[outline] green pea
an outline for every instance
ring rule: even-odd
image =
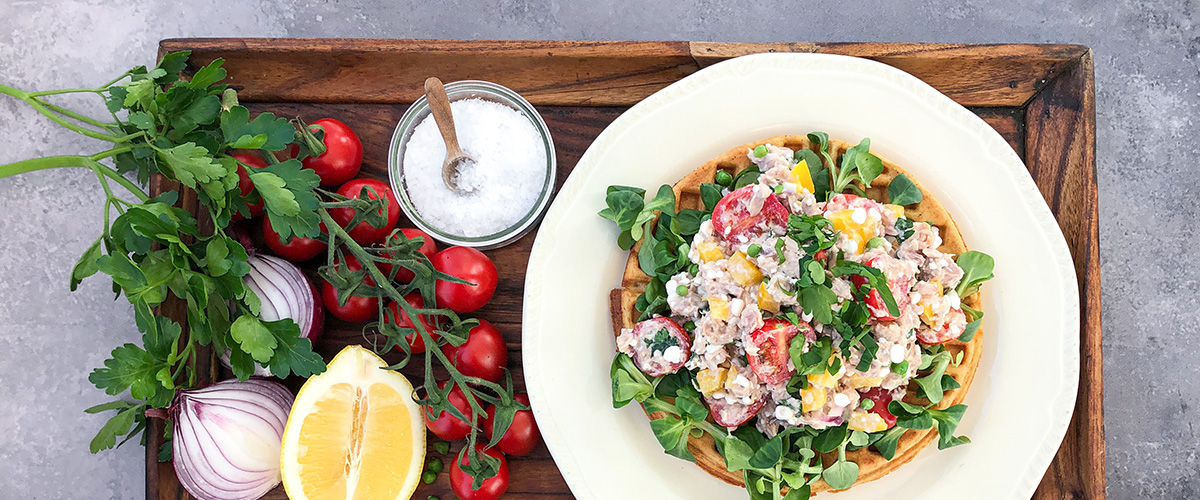
[[[441,473],[444,469],[444,465],[441,459],[435,457],[431,459],[427,465],[427,469],[435,473]]]
[[[906,361],[902,361],[902,362],[891,365],[891,372],[902,375],[908,373],[909,363]]]
[[[778,185],[774,186],[773,190],[775,194],[783,194],[784,190],[784,189],[783,185]]]
[[[874,406],[874,401],[870,399],[865,399],[865,398],[861,401],[860,405],[863,409],[868,410],[872,409]]]
[[[688,287],[683,285],[679,285],[676,289],[677,295],[682,296],[686,296],[689,292]]]
[[[449,452],[450,443],[443,441],[437,441],[432,445],[435,451],[441,454],[445,454]]]
[[[747,249],[747,255],[751,257],[757,257],[761,252],[761,245],[755,243],[750,245]]]
[[[431,471],[425,471],[422,475],[422,481],[426,484],[431,484],[435,482],[437,478],[437,474]]]
[[[756,158],[762,158],[768,154],[768,149],[766,145],[759,145],[754,149],[753,153]]]
[[[882,238],[878,237],[872,237],[867,243],[867,248],[878,248],[882,247],[886,244],[886,240]]]
[[[733,178],[731,174],[726,171],[722,170],[718,170],[715,176],[715,181],[719,184],[724,186],[728,186],[732,182]]]

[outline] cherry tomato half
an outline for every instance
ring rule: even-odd
[[[327,150],[319,156],[302,159],[302,167],[311,169],[317,173],[321,180],[321,186],[331,186],[343,184],[355,177],[360,169],[363,156],[363,148],[360,139],[346,124],[338,120],[330,118],[323,118],[310,124],[310,130],[323,129],[324,133],[323,141]]]
[[[876,289],[871,289],[867,294],[864,300],[868,310],[873,317],[881,321],[894,321],[900,316],[890,314],[880,292]],[[898,311],[903,311],[910,304],[909,291],[913,285],[911,277],[906,284],[893,280],[889,280],[888,287],[896,303]],[[853,273],[850,278],[856,289],[868,284],[868,278]],[[895,259],[889,256],[877,256],[865,261],[864,265],[879,268],[883,259]]]
[[[294,236],[286,243],[282,241],[279,235],[272,228],[269,217],[263,217],[263,236],[266,243],[274,254],[293,262],[301,262],[309,260],[326,251],[327,247],[326,243],[316,239]],[[322,222],[321,227],[322,233],[327,230]]]
[[[438,306],[450,309],[458,313],[465,313],[477,310],[486,304],[494,294],[498,280],[497,270],[493,262],[484,254],[473,248],[457,246],[445,249],[431,257],[432,265],[441,272],[467,281],[475,285],[455,283],[440,280],[436,281],[435,290]]]
[[[387,203],[378,213],[385,215],[386,220],[383,226],[375,227],[366,221],[362,221],[352,228],[347,228],[348,235],[355,241],[363,245],[371,245],[382,242],[395,228],[400,214],[399,204],[390,187],[381,181],[373,179],[354,179],[341,186],[337,192],[341,195],[351,199],[359,199],[367,187],[366,193],[369,199],[378,199],[386,196]],[[331,208],[328,214],[344,228],[353,219],[356,213],[354,209],[347,207]]]
[[[400,231],[403,235],[394,233],[388,243],[393,244],[404,239],[413,239],[419,237],[423,239],[422,245],[418,248],[418,252],[430,258],[437,253],[437,247],[432,237],[420,229],[412,228],[401,228]],[[412,281],[415,275],[409,270],[402,267],[396,270],[395,280],[406,282]],[[393,265],[389,263],[380,263],[379,266],[384,273],[390,276],[392,272]],[[388,259],[393,257],[389,252],[382,255]]]
[[[406,328],[416,328],[410,318],[396,302],[392,300],[387,307],[392,311],[393,317],[398,318],[397,325]],[[426,345],[423,339],[418,332],[413,332],[406,336],[411,353],[423,353],[426,349]],[[419,292],[411,292],[403,298],[414,308],[421,309],[425,307],[424,301]],[[434,332],[438,322],[436,319],[431,323],[428,316],[418,316],[421,323],[430,334],[432,338],[436,341],[438,337]],[[396,350],[402,350],[401,346],[396,346]]]
[[[444,353],[447,357],[462,374],[487,380],[497,383],[503,376],[508,359],[507,347],[501,333],[488,321],[479,318],[479,325],[470,330],[466,342],[460,346],[454,346],[448,343],[442,347]]]
[[[437,418],[432,418],[432,410],[426,406],[424,410],[424,416],[427,428],[436,436],[447,441],[455,441],[465,439],[469,433],[471,428],[470,424],[447,412],[443,411],[439,412]],[[469,418],[472,414],[470,406],[460,388],[455,385],[447,395],[447,400],[465,416]],[[438,383],[438,388],[444,388],[446,381]]]
[[[230,156],[240,163],[237,171],[239,178],[238,186],[240,194],[244,198],[251,197],[255,187],[249,176],[246,166],[257,169],[265,168],[268,166],[266,162],[256,155],[245,153],[238,153]],[[263,214],[264,208],[264,203],[260,196],[254,195],[257,200],[254,204],[247,201],[250,217],[257,217]],[[234,215],[234,220],[239,220],[243,217],[239,212]]]
[[[764,320],[764,325],[751,333],[748,337],[748,343],[756,348],[755,354],[746,356],[750,366],[761,382],[768,384],[778,384],[791,378],[795,371],[794,367],[790,367],[788,363],[790,358],[788,348],[793,338],[802,333],[807,337],[816,335],[805,321],[796,326],[785,320],[774,318]]]
[[[632,334],[638,348],[634,348],[633,360],[640,370],[650,376],[655,377],[666,375],[677,371],[684,366],[690,354],[691,342],[683,328],[670,318],[660,316],[641,321],[634,326]],[[674,346],[679,349],[678,359],[668,359],[666,350],[672,350],[669,345],[661,351],[650,346],[652,341],[663,329],[674,341]],[[644,345],[648,347],[644,349],[639,347]]]
[[[765,397],[761,396],[749,404],[737,403],[729,403],[723,398],[704,397],[704,401],[708,405],[711,414],[715,422],[719,425],[729,428],[737,427],[747,422],[759,412],[765,404]]]
[[[540,438],[540,432],[537,426],[532,410],[517,410],[509,427],[494,447],[509,455],[520,456],[527,455],[535,448]],[[489,405],[484,423],[484,430],[490,443],[493,436],[493,422],[497,409],[496,405]],[[514,394],[516,401],[529,407],[529,397],[524,394]]]
[[[711,220],[715,231],[718,235],[727,240],[747,233],[765,222],[781,225],[786,224],[789,215],[787,210],[774,195],[768,193],[760,210],[754,214],[750,214],[748,204],[757,185],[750,185],[736,190],[723,197],[714,208]]]
[[[509,485],[509,469],[504,455],[495,449],[485,449],[479,446],[478,451],[500,459],[500,465],[496,475],[483,481],[479,490],[472,489],[473,478],[462,470],[457,459],[452,462],[450,470],[450,481],[452,490],[457,497],[462,500],[497,500],[506,492]],[[464,463],[469,464],[469,457],[465,453],[462,457]]]
[[[868,412],[878,414],[884,421],[889,429],[896,423],[896,417],[888,410],[888,405],[893,399],[893,395],[891,391],[886,390],[881,387],[874,387],[866,391],[860,392],[862,399],[870,399],[874,404]]]

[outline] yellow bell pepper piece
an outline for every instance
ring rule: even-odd
[[[850,376],[848,381],[851,388],[856,389],[879,386],[884,379],[880,377],[867,377],[859,374],[855,374]]]
[[[836,381],[834,377],[827,373],[823,373],[819,374],[807,375],[809,385],[830,388],[834,387]]]
[[[853,430],[865,432],[876,432],[885,430],[887,426],[885,422],[881,416],[877,414],[864,411],[856,411],[852,413],[849,422],[848,430]]]
[[[835,211],[826,216],[836,230],[847,236],[850,240],[855,242],[857,247],[857,252],[861,253],[870,239],[877,236],[878,232],[878,221],[868,217],[862,224],[855,222],[852,220],[853,209],[844,209]]]
[[[775,313],[779,313],[781,305],[779,301],[775,300],[768,291],[766,283],[761,283],[759,286],[758,298],[757,299],[759,309]]]
[[[698,371],[696,375],[697,383],[701,392],[706,396],[710,396],[721,389],[724,383],[726,376],[726,371],[721,368],[714,370],[705,368]]]
[[[730,310],[728,301],[725,299],[717,297],[705,297],[704,299],[709,303],[709,317],[715,320],[723,321],[728,321],[730,317]]]
[[[802,412],[806,413],[821,408],[825,405],[827,396],[824,388],[811,386],[800,391],[802,406]]]
[[[898,218],[905,216],[905,211],[904,207],[900,205],[890,204],[885,204],[884,207],[890,211]]]
[[[696,248],[701,262],[707,263],[719,260],[725,258],[724,254],[717,243],[710,241],[705,241],[698,244]]]
[[[748,286],[760,283],[763,279],[763,275],[756,265],[748,259],[745,253],[739,251],[728,259],[727,269],[734,282],[742,286]]]
[[[798,164],[794,166],[791,172],[797,183],[802,187],[806,189],[811,193],[815,192],[815,187],[806,160],[801,160]]]

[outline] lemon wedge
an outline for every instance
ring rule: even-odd
[[[328,365],[327,371],[308,380],[299,391],[292,408],[283,435],[281,465],[284,489],[291,500],[382,500],[409,499],[418,486],[425,456],[425,433],[419,405],[412,399],[413,387],[402,374],[381,368],[388,366],[379,356],[359,346],[351,345],[343,349]]]

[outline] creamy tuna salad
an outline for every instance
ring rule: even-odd
[[[675,409],[680,420],[706,414],[695,426],[725,444],[718,447],[729,462],[728,440],[741,440],[734,431],[750,426],[769,440],[792,428],[818,441],[825,434],[840,436],[838,463],[845,463],[844,450],[871,446],[885,454],[889,439],[892,452],[903,428],[891,433],[899,418],[908,429],[927,412],[943,411],[902,402],[912,386],[920,387],[918,396],[935,403],[958,384],[943,373],[947,363],[959,363],[940,344],[955,340],[969,341],[983,313],[965,307],[961,300],[991,276],[992,259],[976,251],[959,257],[940,251],[942,240],[938,227],[906,217],[905,205],[920,203],[922,191],[901,174],[891,180],[888,203],[866,198],[863,190],[883,169],[865,141],[843,155],[841,167],[832,166],[825,141],[817,152],[764,144],[745,151],[753,166],[735,175],[719,170],[714,183],[701,186],[706,210],[674,210],[673,194],[667,185],[647,204],[640,190],[616,186],[609,189],[608,208],[600,214],[619,223],[622,246],[641,240],[637,255],[641,269],[654,278],[638,301],[639,321],[617,335],[618,360],[613,363],[614,402],[618,407],[629,401],[617,394],[627,392],[650,410]],[[654,390],[640,398],[625,381],[643,374]],[[947,447],[968,441],[951,435],[954,423],[937,426]],[[674,386],[675,403],[655,402],[661,384]],[[622,224],[646,222],[654,210],[662,211],[657,228]],[[832,474],[831,488],[849,487],[855,480]],[[636,193],[637,203],[621,204],[622,191]],[[817,462],[815,476],[806,479],[806,485],[825,475]],[[642,374],[619,370],[629,362]],[[670,454],[672,450],[656,426],[655,432]],[[703,402],[704,408],[690,410],[692,400]],[[965,405],[956,405],[953,412],[959,416]],[[621,216],[624,207],[636,213]]]

